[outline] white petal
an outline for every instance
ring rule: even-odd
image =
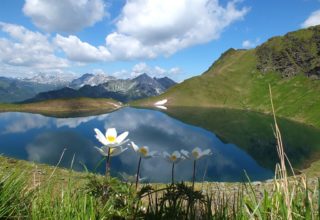
[[[108,128],[106,132],[106,136],[105,134],[106,137],[111,136],[116,138],[117,136],[117,132],[115,128]]]
[[[203,156],[207,156],[212,154],[211,150],[210,149],[206,149],[208,150],[204,150],[203,153],[202,151],[198,159],[202,158]]]
[[[202,150],[198,147],[197,147],[193,149],[191,153],[194,160],[195,159],[196,160],[200,158],[202,153]]]
[[[180,151],[181,153],[184,157],[189,159],[190,157],[190,152],[189,152],[185,150],[182,150]]]
[[[158,105],[165,105],[163,104],[167,103],[167,99],[163,99],[165,100],[161,100],[153,104],[157,106]]]
[[[114,157],[120,155],[122,153],[128,149],[129,148],[125,148],[119,147],[118,148],[114,148],[114,150],[113,150],[111,155],[109,156]]]
[[[134,151],[137,152],[139,149],[139,147],[133,142],[131,142],[131,145]]]
[[[195,148],[191,151],[194,152],[194,151],[200,153],[203,151],[198,147]]]
[[[163,106],[155,106],[158,108],[165,110],[167,110],[167,107]]]
[[[204,156],[208,155],[212,155],[211,149],[207,149],[203,151],[202,154]]]
[[[94,131],[96,132],[96,136],[95,137],[104,145],[108,145],[109,143],[108,141],[103,134],[99,129],[95,128]]]
[[[165,151],[161,154],[163,154],[163,157],[170,157],[170,154],[167,152]]]
[[[159,155],[157,151],[153,151],[149,153],[151,154],[150,155],[153,157],[159,156]]]
[[[124,132],[116,138],[116,142],[119,143],[120,143],[125,140],[126,137],[128,136],[129,132],[125,131],[127,132]]]
[[[101,148],[95,147],[96,150],[103,156],[107,156],[107,155]]]
[[[127,139],[121,143],[110,143],[106,146],[114,148],[119,147],[120,147],[129,141],[129,139]]]
[[[165,152],[162,153],[164,159],[169,162],[173,162],[170,160],[170,154],[169,153],[165,151]]]
[[[182,157],[181,156],[181,155],[179,151],[175,151],[171,154],[175,156],[176,156],[177,159]]]
[[[104,153],[106,155],[108,155],[109,151],[109,148],[111,147],[107,146],[102,146],[101,149]]]
[[[147,156],[143,157],[145,159],[149,159],[153,157],[156,157],[157,156],[157,152],[155,151],[150,152]]]

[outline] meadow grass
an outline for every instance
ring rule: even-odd
[[[319,186],[308,186],[306,177],[300,176],[292,177],[286,180],[282,178],[279,169],[276,177],[264,191],[257,191],[251,182],[241,184],[232,192],[227,192],[222,189],[218,190],[210,184],[205,184],[202,189],[193,190],[191,184],[183,183],[178,183],[174,185],[143,185],[136,191],[133,184],[123,182],[115,178],[108,178],[89,174],[81,186],[77,184],[76,179],[69,178],[65,183],[52,179],[35,186],[27,184],[25,173],[14,172],[10,174],[0,174],[0,219],[129,219],[319,219]]]

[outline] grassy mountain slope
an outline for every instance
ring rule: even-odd
[[[272,85],[273,97],[277,115],[310,124],[320,128],[320,80],[315,77],[318,74],[317,69],[320,65],[320,43],[314,39],[320,39],[320,25],[315,27],[290,33],[283,37],[274,38],[257,48],[250,50],[238,50],[230,49],[223,54],[206,72],[199,76],[191,78],[171,88],[166,92],[160,96],[147,99],[132,103],[132,105],[143,106],[149,106],[157,100],[164,98],[168,99],[169,112],[171,107],[191,106],[210,107],[222,107],[251,110],[261,112],[270,113],[270,102],[268,85]],[[294,38],[295,46],[288,43],[287,37]],[[279,60],[278,54],[286,54],[286,59],[281,57],[284,61]],[[274,46],[274,39],[283,47]],[[269,59],[266,63],[267,68],[261,68],[265,65],[261,61]],[[287,72],[281,72],[281,68],[277,68],[281,66],[283,70],[293,73],[288,76]],[[302,48],[305,54],[296,50],[293,48]],[[307,66],[310,61],[310,68],[302,68]],[[268,53],[260,53],[261,51],[265,52],[268,49]],[[292,66],[297,68],[293,71]],[[300,36],[304,36],[302,41]],[[302,58],[304,62],[299,62]],[[305,45],[309,45],[307,49]]]
[[[96,114],[100,114],[113,111],[121,107],[121,104],[111,99],[107,99],[101,98],[97,99],[89,98],[75,98],[73,99],[57,99],[38,102],[22,104],[0,104],[0,112],[10,112],[14,111],[18,112],[22,112],[39,113],[45,115],[58,117],[77,116],[83,116]]]

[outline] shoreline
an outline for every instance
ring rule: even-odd
[[[102,178],[105,176],[98,173],[76,171],[69,168],[59,167],[51,165],[29,161],[21,159],[17,159],[1,155],[0,154],[0,173],[10,173],[18,170],[29,173],[30,181],[33,182],[35,178],[39,180],[39,182],[44,182],[48,178],[52,178],[60,183],[65,181],[69,179],[75,179],[79,180],[79,186],[84,181],[90,176],[96,176]],[[259,191],[265,189],[271,190],[270,187],[274,185],[274,178],[261,181],[235,182],[206,181],[200,182],[195,182],[195,188],[199,190],[206,191],[209,189],[213,191],[234,192],[239,189],[243,186],[251,183],[254,189]],[[295,176],[295,178],[302,178],[306,177],[308,180],[308,184],[311,188],[317,186],[318,182],[318,175],[316,174],[310,176],[307,168],[303,173]],[[165,186],[171,183],[162,183],[152,182],[150,183],[142,183],[139,185],[147,185],[149,184],[158,187]],[[288,180],[293,180],[294,176],[290,176]],[[189,181],[185,181],[189,185],[193,184]],[[318,161],[317,165],[320,165],[320,162]]]
[[[118,110],[123,107],[123,104],[111,99],[106,99],[80,98],[75,99],[54,99],[45,101],[30,103],[16,104],[0,103],[0,113],[5,112],[21,112],[39,114],[47,116],[58,117],[66,117],[75,115],[76,117],[96,115],[107,113]]]

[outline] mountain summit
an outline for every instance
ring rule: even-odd
[[[64,88],[57,90],[47,92],[43,92],[38,94],[34,98],[26,100],[26,102],[30,102],[41,101],[49,99],[64,98],[75,98],[79,97],[102,98],[112,98],[119,101],[124,102],[159,95],[166,91],[170,87],[176,84],[174,81],[168,78],[159,78],[159,79],[150,77],[148,74],[144,73],[132,79],[119,79],[102,77],[101,81],[106,79],[106,82],[97,85],[93,85],[100,81],[94,81],[98,75],[86,74],[79,78],[73,81],[74,88]],[[76,88],[85,83],[87,84],[83,86],[78,88]],[[89,84],[91,81],[92,85]]]
[[[86,85],[95,86],[106,82],[111,80],[115,80],[117,78],[110,76],[108,76],[104,74],[95,74],[87,73],[78,78],[73,80],[69,85],[69,87],[76,89],[78,89]]]

